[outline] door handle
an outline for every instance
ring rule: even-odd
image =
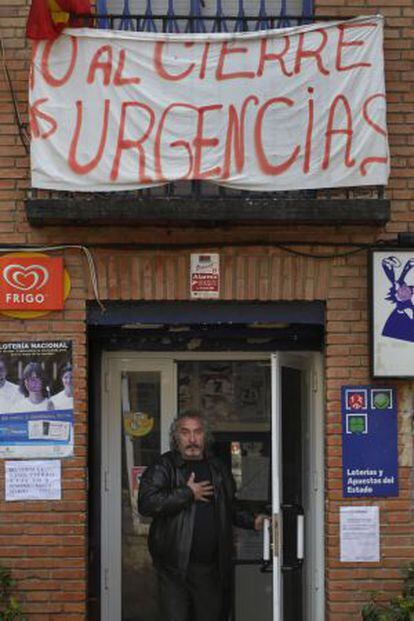
[[[304,558],[304,515],[303,510],[301,507],[300,510],[302,512],[298,512],[297,517],[297,556],[298,562],[303,562]]]
[[[260,570],[262,572],[271,572],[273,569],[273,565],[271,555],[271,538],[270,536],[271,522],[270,518],[265,518],[263,521],[263,545],[262,562]]]
[[[283,560],[282,571],[291,571],[299,569],[302,565],[304,560],[304,536],[305,528],[303,507],[297,504],[283,504],[282,507],[285,525],[284,533],[283,552]]]

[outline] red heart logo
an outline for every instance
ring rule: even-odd
[[[26,267],[18,264],[9,264],[3,271],[3,277],[9,286],[24,291],[29,291],[35,288],[40,289],[49,281],[49,272],[44,266],[36,264],[31,265]]]

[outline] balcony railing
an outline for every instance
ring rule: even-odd
[[[253,30],[262,30],[292,26],[313,21],[313,0],[281,0],[277,10],[269,12],[265,0],[254,2],[247,0],[223,0],[215,0],[215,6],[208,0],[189,0],[188,13],[187,7],[182,0],[167,0],[167,6],[161,8],[158,0],[141,0],[146,6],[137,6],[131,14],[130,0],[123,0],[122,11],[118,12],[114,11],[110,0],[97,0],[94,23],[98,28],[137,31],[177,33],[238,32]],[[277,0],[271,0],[271,6],[277,5]],[[290,9],[296,9],[296,13]]]

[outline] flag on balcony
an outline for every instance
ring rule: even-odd
[[[56,38],[64,28],[68,26],[72,27],[85,25],[85,23],[73,16],[87,14],[91,14],[91,5],[89,0],[32,0],[26,27],[26,34],[29,39],[39,40]]]

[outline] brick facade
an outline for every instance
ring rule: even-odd
[[[401,569],[414,556],[413,453],[412,434],[413,382],[393,382],[399,392],[399,437],[400,497],[375,501],[381,508],[381,563],[356,566],[339,563],[339,507],[342,501],[341,464],[340,387],[344,383],[369,383],[369,331],[367,301],[367,251],[332,259],[296,257],[271,245],[292,240],[304,242],[300,249],[312,253],[345,253],[348,242],[368,243],[395,238],[397,232],[412,230],[414,217],[414,87],[414,0],[317,0],[320,14],[341,16],[381,12],[386,16],[385,45],[387,80],[388,120],[392,158],[392,177],[386,192],[392,200],[392,217],[386,228],[370,227],[237,227],[209,230],[130,228],[56,228],[32,229],[26,221],[23,201],[29,184],[28,161],[14,121],[12,101],[4,73],[0,71],[0,244],[35,244],[152,243],[169,244],[169,250],[94,250],[102,300],[188,300],[189,250],[170,248],[174,244],[199,244],[222,253],[222,300],[324,300],[327,314],[325,358],[326,424],[326,621],[348,621],[359,618],[358,612],[372,590],[383,591],[385,599],[400,591]],[[63,461],[63,500],[58,502],[0,503],[0,563],[13,569],[29,621],[60,619],[76,621],[86,618],[88,541],[87,528],[87,351],[84,301],[93,298],[84,258],[78,250],[66,250],[63,254],[73,285],[65,310],[30,322],[0,316],[0,340],[64,338],[73,340],[75,377],[75,457]],[[5,0],[0,4],[1,32],[8,66],[20,109],[26,119],[28,47],[24,37],[27,0]],[[4,499],[4,466],[0,467],[0,499]],[[315,247],[317,241],[329,242],[332,246]],[[232,242],[245,243],[243,247],[230,246]]]

